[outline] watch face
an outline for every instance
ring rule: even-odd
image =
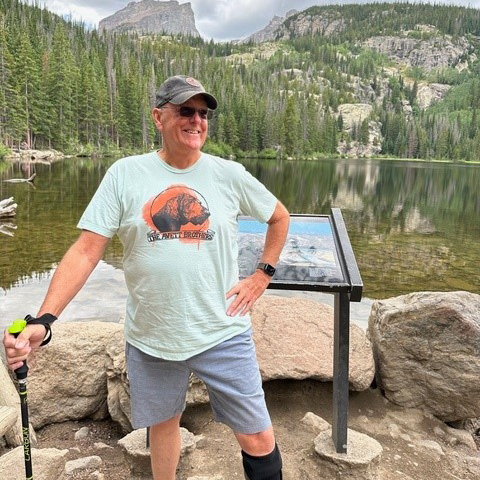
[[[268,275],[273,276],[274,272],[275,274],[276,269],[272,266],[268,264],[265,266],[265,270]]]
[[[273,276],[276,270],[272,265],[268,264],[264,264],[263,269],[269,276]]]

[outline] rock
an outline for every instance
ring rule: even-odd
[[[418,106],[422,109],[426,109],[432,104],[444,98],[448,92],[451,87],[450,85],[441,84],[435,83],[427,84],[421,83],[418,87],[416,99],[417,98]]]
[[[98,450],[109,450],[113,449],[113,447],[102,442],[95,442],[94,444],[94,448]]]
[[[469,472],[476,476],[476,478],[479,478],[480,474],[480,456],[475,456],[477,457],[465,457],[464,461]]]
[[[19,410],[14,407],[0,406],[0,437],[2,437],[8,432],[16,425],[18,418],[19,414]]]
[[[375,440],[367,435],[348,429],[347,436],[347,453],[337,453],[334,446],[332,438],[332,432],[330,428],[319,434],[314,441],[315,451],[319,456],[323,464],[329,472],[336,476],[346,477],[350,476],[356,480],[376,480],[378,477],[378,471],[383,450],[381,445]]]
[[[317,434],[331,428],[331,425],[327,421],[311,412],[309,412],[302,418],[301,422],[305,425],[309,427]]]
[[[325,305],[302,299],[290,299],[269,295],[258,300],[252,313],[252,320],[258,357],[263,381],[286,378],[299,379],[314,378],[326,381],[332,381],[333,363],[333,309]],[[124,356],[124,343],[123,334],[119,331],[112,334],[107,349],[108,408],[110,416],[123,427],[124,432],[131,432],[129,387]],[[350,389],[355,390],[363,390],[369,387],[374,377],[374,365],[371,347],[362,330],[355,325],[351,325],[350,366]],[[205,386],[199,379],[192,375],[189,381],[187,396],[187,406],[208,402],[208,395]],[[277,334],[279,328],[289,334],[282,336]],[[302,328],[297,328],[301,322]]]
[[[146,447],[146,429],[137,429],[118,441],[118,444],[123,448],[125,459],[130,468],[132,474],[144,475],[148,472],[151,472],[150,457],[150,449]],[[190,432],[184,428],[180,428],[181,438],[181,449],[180,456],[183,456],[191,452],[195,449],[195,436]]]
[[[359,125],[367,118],[371,115],[373,109],[372,105],[366,103],[350,104],[347,103],[339,105],[338,109],[339,113],[342,117],[343,121],[343,127],[348,133],[352,130],[355,125]]]
[[[32,468],[35,475],[35,480],[61,480],[64,471],[68,450],[61,450],[50,448],[48,449],[32,449]],[[23,447],[18,447],[1,456],[0,467],[0,479],[5,480],[25,480],[25,474]]]
[[[129,384],[127,375],[125,355],[125,342],[122,327],[121,331],[114,332],[106,349],[107,356],[106,361],[107,389],[107,402],[109,414],[113,420],[120,424],[124,432],[129,432],[132,430],[131,423],[131,412],[130,403]]]
[[[54,149],[46,150],[22,149],[23,150],[14,151],[7,155],[6,159],[11,160],[33,163],[51,164],[54,161],[62,159],[68,157],[64,154]]]
[[[462,429],[472,434],[480,434],[480,418],[470,418],[472,419],[467,419],[461,420],[454,422],[450,422],[450,426],[454,428],[455,429]]]
[[[102,459],[98,456],[91,456],[87,457],[81,458],[75,460],[67,461],[65,467],[65,471],[66,475],[71,476],[81,472],[81,471],[86,470],[92,468],[98,468],[102,463]]]
[[[403,406],[421,408],[431,413],[444,421],[452,421],[476,417],[480,415],[480,330],[480,296],[472,293],[464,292],[449,292],[443,293],[421,292],[374,302],[369,320],[368,332],[372,342],[377,370],[377,383],[384,391],[387,398],[393,402]]]
[[[179,1],[166,1],[145,0],[141,1],[128,3],[126,7],[118,11],[112,15],[99,21],[99,30],[115,31],[119,32],[132,31],[142,34],[155,33],[178,34],[189,35],[195,37],[199,37],[200,35],[196,28],[194,14],[190,2],[179,5]]]
[[[15,424],[5,430],[1,435],[5,435],[6,441],[9,446],[15,447],[23,445],[22,425],[20,411],[20,401],[18,392],[6,366],[0,358],[0,406],[3,406],[11,408],[17,413]],[[32,426],[30,426],[30,438],[32,445],[36,445],[36,437],[35,432]]]
[[[397,36],[378,36],[368,38],[362,45],[376,51],[384,54],[396,62],[403,63],[410,66],[419,67],[429,71],[435,68],[444,68],[454,66],[460,59],[468,54],[470,47],[468,40],[464,37],[459,37],[454,41],[451,36],[436,36],[427,40],[420,40],[413,38]]]
[[[92,474],[88,477],[92,480],[105,480],[105,478],[104,474],[98,471],[94,471],[96,472],[92,472]]]
[[[311,378],[330,382],[333,377],[333,307],[307,300],[269,295],[260,298],[256,303],[252,313],[253,333],[257,351],[257,356],[263,381],[278,379],[302,379]],[[373,380],[374,372],[374,365],[371,346],[364,333],[358,326],[351,324],[350,329],[350,370],[349,375],[350,389],[359,391],[367,389]]]
[[[472,450],[476,450],[476,445],[473,437],[471,433],[465,430],[459,430],[451,428],[448,428],[448,436],[447,443],[450,445],[463,445]]]
[[[74,438],[76,441],[83,440],[87,438],[90,432],[90,431],[88,427],[82,427],[75,433]]]
[[[57,423],[68,420],[76,420],[91,416],[103,419],[107,414],[107,402],[106,347],[115,333],[124,328],[120,325],[106,322],[93,321],[91,322],[71,322],[55,324],[53,328],[55,339],[48,347],[39,350],[36,361],[31,364],[29,380],[29,397],[30,417],[33,425],[37,428],[52,423]]]
[[[326,37],[330,37],[343,31],[348,28],[349,22],[340,16],[338,12],[329,12],[325,11],[320,15],[311,14],[304,12],[299,13],[283,22],[275,32],[276,39],[286,40],[307,35],[321,35]]]
[[[283,22],[289,17],[297,13],[297,10],[290,10],[285,17],[281,17],[275,15],[266,27],[242,40],[238,43],[247,43],[249,42],[260,43],[268,41],[272,41],[276,39],[276,32]]]
[[[424,450],[431,452],[432,456],[438,461],[439,460],[441,456],[445,455],[445,454],[441,446],[436,441],[432,440],[428,440],[423,439],[425,440],[420,440],[415,442],[415,446]]]
[[[341,155],[355,158],[366,157],[370,157],[381,152],[382,137],[381,132],[381,123],[371,120],[368,122],[369,132],[368,144],[364,144],[358,141],[341,141],[338,145],[337,150]],[[372,105],[365,103],[358,103],[356,104],[343,104],[339,105],[338,109],[343,121],[343,129],[351,136],[354,128],[359,128],[363,121],[369,117],[373,109]]]

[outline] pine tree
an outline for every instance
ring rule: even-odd
[[[287,155],[291,156],[296,154],[299,150],[300,128],[300,119],[298,111],[297,101],[294,95],[288,96],[287,104],[285,109],[283,123],[285,131],[285,150]]]

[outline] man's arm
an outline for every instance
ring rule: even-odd
[[[227,311],[227,315],[234,316],[241,312],[241,315],[245,315],[251,308],[255,302],[263,293],[269,284],[271,277],[264,272],[257,269],[253,274],[237,283],[234,287],[227,292],[227,299],[235,295],[235,299],[230,305]],[[263,253],[261,259],[262,262],[274,265],[277,263],[284,245],[287,236],[290,219],[289,213],[281,202],[277,202],[276,207],[272,216],[268,222],[268,225]]]
[[[76,242],[69,249],[60,262],[55,272],[43,303],[36,317],[49,313],[58,317],[68,304],[81,289],[101,258],[108,244],[110,239],[101,235],[85,230],[83,230]],[[20,367],[31,351],[39,346],[46,334],[44,325],[28,325],[17,338],[5,331],[3,343],[5,348],[8,366],[13,370]]]

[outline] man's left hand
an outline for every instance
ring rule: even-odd
[[[236,294],[236,298],[230,305],[227,310],[227,315],[234,316],[240,312],[241,317],[242,316],[246,315],[250,310],[258,298],[263,294],[271,279],[269,276],[260,270],[256,270],[253,274],[237,283],[234,287],[227,292],[226,296],[227,300]]]

